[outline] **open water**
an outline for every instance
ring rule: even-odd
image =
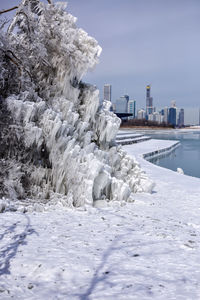
[[[149,132],[145,132],[145,135],[149,135],[154,139],[176,140],[180,141],[181,145],[168,155],[163,155],[157,158],[148,159],[149,161],[157,165],[176,171],[178,167],[183,169],[184,174],[195,177],[200,177],[200,131],[187,131],[181,132],[180,130],[176,130],[171,132],[167,131]]]

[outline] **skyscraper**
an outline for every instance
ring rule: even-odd
[[[178,121],[178,125],[179,127],[183,127],[184,125],[184,109],[180,109],[179,114]]]
[[[132,116],[128,118],[130,119],[134,119],[136,116],[136,101],[134,100],[129,100],[128,103],[128,111],[127,112],[132,114]]]
[[[172,124],[170,125],[176,126],[176,108],[174,107],[170,107],[169,110],[169,124]]]
[[[151,87],[152,86],[148,85],[146,87],[146,113],[147,117],[148,115],[153,113],[153,99],[150,94]]]
[[[121,99],[125,99],[126,103],[126,114],[128,112],[128,108],[129,96],[128,95],[125,95],[120,97]]]
[[[105,84],[104,87],[104,100],[111,101],[111,94],[112,86],[109,84]]]
[[[168,107],[164,107],[164,116],[163,120],[167,125],[168,121]]]
[[[128,108],[129,96],[127,95],[123,95],[125,96],[122,96],[118,99],[116,101],[116,112],[119,113],[126,113],[128,112]]]

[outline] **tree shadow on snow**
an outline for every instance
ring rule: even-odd
[[[106,285],[112,287],[113,283],[109,280],[110,269],[105,271],[105,268],[109,260],[113,253],[114,252],[120,248],[116,246],[121,239],[121,236],[117,236],[115,240],[111,243],[110,247],[103,253],[100,265],[98,266],[92,279],[88,288],[85,292],[84,294],[80,295],[79,294],[80,300],[89,300],[93,292],[99,283],[103,282],[106,287]]]
[[[9,226],[4,226],[5,230],[1,235],[0,233],[0,240],[2,245],[0,248],[0,276],[6,274],[10,274],[10,263],[12,259],[16,256],[19,247],[27,244],[26,238],[34,233],[37,234],[37,233],[32,227],[30,224],[30,220],[28,216],[24,214],[21,215],[26,219],[26,223],[23,228],[22,222],[18,221],[19,222],[13,222],[13,224]]]
[[[148,240],[144,239],[140,240],[134,234],[134,230],[130,228],[127,228],[126,232],[120,233],[117,234],[107,249],[103,252],[99,266],[95,268],[95,272],[92,277],[84,293],[74,295],[81,300],[100,299],[99,295],[107,289],[111,289],[118,285],[120,285],[118,280],[115,280],[116,270],[113,270],[117,263],[116,259],[112,259],[120,252],[123,252],[120,259],[119,263],[121,267],[122,274],[125,274],[125,269],[124,264],[127,265],[129,260],[135,260],[135,262],[139,259],[145,260],[147,264],[151,264],[151,258],[163,257],[174,256],[174,249],[168,248],[165,240],[154,240],[154,238]],[[123,289],[131,289],[135,293],[144,289],[148,296],[152,294],[150,280],[153,274],[150,276],[149,268],[147,271],[142,268],[143,264],[142,262],[141,267],[137,263],[137,268],[132,270],[131,277],[127,278],[123,275],[127,282],[121,285],[121,293]],[[162,274],[158,275],[154,275],[156,280],[166,284],[173,283],[174,279],[169,279],[163,278]],[[134,280],[138,277],[143,278],[142,283]],[[123,215],[118,217],[123,219]],[[156,267],[154,264],[150,268]],[[131,263],[134,267],[134,262]],[[95,293],[95,299],[94,296],[94,291]]]

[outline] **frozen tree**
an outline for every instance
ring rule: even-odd
[[[16,14],[6,31],[1,25],[0,40],[0,91],[1,95],[0,110],[1,133],[0,140],[0,179],[1,195],[16,201],[20,201],[29,205],[36,202],[45,208],[49,205],[60,203],[67,206],[82,206],[86,204],[92,205],[111,201],[133,201],[133,192],[151,191],[153,184],[141,170],[137,162],[118,147],[115,142],[115,137],[121,121],[109,109],[111,104],[106,101],[99,107],[99,91],[93,86],[82,82],[82,78],[87,71],[94,68],[97,63],[101,50],[96,40],[92,38],[83,30],[76,27],[76,18],[66,12],[66,3],[44,3],[37,0],[23,0],[16,9]]]

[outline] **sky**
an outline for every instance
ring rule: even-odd
[[[170,101],[175,100],[178,107],[187,107],[194,108],[200,107],[200,86],[199,81],[200,59],[200,39],[199,35],[200,29],[200,0],[100,0],[68,0],[68,12],[77,17],[77,25],[82,28],[98,41],[103,50],[97,67],[84,78],[84,80],[97,86],[100,91],[100,96],[102,99],[103,85],[109,82],[112,86],[112,100],[113,102],[123,94],[127,94],[137,102],[137,108],[141,108],[145,106],[145,86],[151,83],[151,94],[154,100],[154,105],[159,108],[166,106],[170,106]],[[1,0],[0,8],[8,8],[8,1]],[[9,6],[15,5],[19,2],[15,0],[9,2]]]

